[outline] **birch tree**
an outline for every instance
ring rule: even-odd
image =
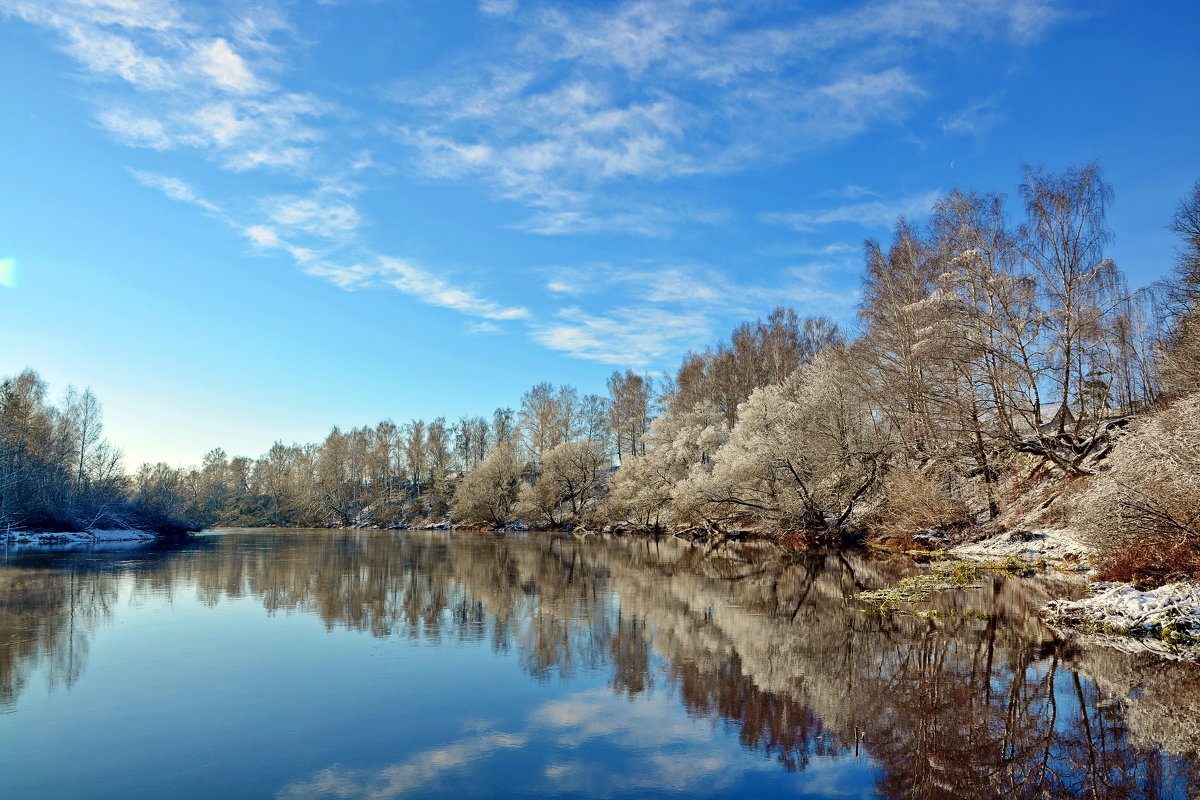
[[[1021,191],[1027,218],[1020,230],[1020,246],[1026,263],[1038,279],[1045,315],[1044,335],[1048,337],[1048,350],[1055,360],[1056,399],[1064,409],[1085,397],[1086,381],[1095,381],[1102,364],[1098,358],[1103,341],[1104,317],[1119,301],[1119,275],[1113,262],[1104,257],[1104,247],[1112,237],[1106,225],[1106,212],[1112,201],[1112,190],[1102,179],[1098,164],[1090,163],[1055,174],[1027,165]],[[1066,414],[1060,414],[1057,431],[1061,436],[1066,430]]]

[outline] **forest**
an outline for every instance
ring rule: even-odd
[[[864,540],[906,542],[927,534],[958,538],[1021,526],[1031,520],[1077,530],[1101,552],[1102,575],[1151,583],[1200,574],[1200,266],[1200,181],[1164,223],[1177,236],[1178,258],[1171,276],[1149,287],[1132,288],[1107,252],[1112,191],[1094,162],[1055,172],[1026,165],[1015,204],[1002,194],[953,191],[939,199],[923,225],[899,219],[888,242],[866,241],[862,299],[856,331],[785,308],[735,328],[726,342],[687,355],[672,376],[614,371],[603,396],[544,381],[490,415],[332,430],[320,444],[275,444],[257,459],[212,449],[195,468],[146,463],[127,475],[118,450],[101,437],[101,405],[91,392],[68,389],[60,402],[51,402],[45,382],[31,369],[0,383],[0,528],[74,530],[111,526],[177,531],[212,526],[518,527],[687,534],[708,539],[748,534],[807,544]],[[1053,505],[1054,515],[1029,516]]]

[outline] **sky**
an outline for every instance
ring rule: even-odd
[[[1016,221],[1023,162],[1058,170],[1095,159],[1114,190],[1109,254],[1137,286],[1161,278],[1172,266],[1175,242],[1164,226],[1200,173],[1200,4],[1190,1],[978,0],[541,2],[537,0],[346,0],[335,2],[120,0],[0,0],[0,377],[35,368],[58,396],[69,384],[92,387],[104,405],[106,437],[124,449],[127,469],[149,460],[194,465],[210,447],[255,457],[276,441],[319,441],[332,427],[491,413],[542,380],[601,394],[613,369],[671,373],[684,353],[721,341],[737,325],[783,304],[854,327],[866,239],[886,240],[899,214],[919,223],[939,196],[955,188],[1005,193]]]

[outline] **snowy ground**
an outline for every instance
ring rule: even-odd
[[[1170,584],[1144,592],[1126,583],[1096,583],[1091,586],[1091,596],[1075,601],[1058,600],[1050,602],[1042,612],[1051,624],[1080,629],[1104,644],[1126,650],[1148,650],[1175,657],[1200,659],[1200,585],[1184,583]]]
[[[1089,548],[1065,529],[1042,529],[1035,531],[1013,531],[997,535],[981,541],[957,546],[952,551],[956,556],[973,559],[992,559],[1014,557],[1033,562],[1044,560],[1069,563],[1086,570]]]
[[[89,531],[57,533],[33,533],[25,531],[14,531],[10,533],[0,532],[0,543],[18,546],[55,547],[88,545],[112,543],[146,542],[159,538],[156,534],[147,531],[122,529],[116,530],[94,529]]]
[[[1047,604],[1041,614],[1053,626],[1078,632],[1087,641],[1130,652],[1149,651],[1173,658],[1200,660],[1200,585],[1183,583],[1171,584],[1144,592],[1129,584],[1097,582],[1090,585],[1090,595],[1080,600],[1055,600]],[[1043,529],[1034,531],[1013,531],[952,549],[956,556],[971,559],[1002,559],[1014,557],[1033,562],[1048,561],[1087,572],[1090,548],[1065,529]]]

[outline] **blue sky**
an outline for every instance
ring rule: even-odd
[[[865,238],[886,238],[898,213],[920,219],[938,194],[956,187],[1006,192],[1014,215],[1022,160],[1056,169],[1095,158],[1115,190],[1110,254],[1138,285],[1170,269],[1174,243],[1163,225],[1200,172],[1200,3],[883,0],[863,3],[680,0],[550,3],[527,0],[347,0],[331,3],[0,0],[0,375],[33,366],[58,390],[90,384],[104,403],[108,437],[126,449],[127,462],[195,463],[212,446],[256,456],[273,442],[319,440],[331,426],[492,412],[543,379],[601,393],[612,369],[671,370],[683,353],[723,338],[734,325],[783,303],[853,325]]]

